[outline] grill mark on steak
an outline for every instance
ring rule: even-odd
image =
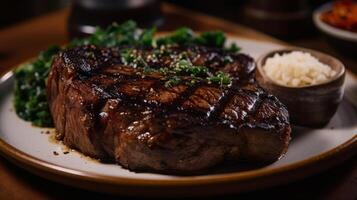
[[[243,159],[252,161],[269,162],[276,160],[286,151],[290,136],[290,126],[286,109],[276,98],[268,94],[258,86],[253,79],[254,65],[253,61],[250,57],[240,54],[230,54],[219,50],[202,47],[174,47],[170,48],[178,54],[185,50],[189,51],[189,58],[195,65],[202,64],[209,68],[211,73],[219,69],[224,70],[232,76],[233,82],[232,87],[221,87],[217,85],[201,82],[191,85],[180,83],[171,87],[165,87],[165,82],[168,77],[160,73],[142,74],[142,68],[135,68],[123,64],[117,51],[113,49],[105,49],[92,46],[83,46],[61,52],[55,59],[48,80],[47,89],[50,107],[57,130],[61,131],[65,130],[63,138],[65,144],[78,149],[85,154],[102,159],[114,159],[126,168],[137,170],[177,171],[178,172],[193,171],[210,167],[226,159],[238,160]],[[171,67],[172,60],[166,56],[150,63],[150,67],[158,66]],[[152,49],[138,49],[139,55],[149,55]],[[232,62],[224,65],[223,58],[228,55],[232,57]],[[66,111],[65,117],[57,117]],[[68,97],[66,91],[71,91]]]
[[[179,84],[172,87],[166,88],[168,87],[161,87],[165,84],[164,83],[163,81],[157,81],[155,85],[151,88],[149,92],[146,96],[145,99],[150,103],[155,104],[153,105],[163,106],[164,104],[169,105],[170,103],[175,104],[171,102],[179,101],[178,100],[183,93],[186,92],[191,89],[186,85],[182,84]]]
[[[92,85],[98,91],[103,93],[104,98],[121,98],[127,102],[132,101],[138,104],[150,105],[150,101],[139,102],[138,99],[142,99],[149,93],[148,90],[153,85],[160,87],[164,84],[152,77],[140,78],[140,75],[137,75],[138,69],[120,65],[116,65],[104,67],[109,64],[108,59],[102,59],[103,55],[97,56],[97,54],[104,54],[104,57],[108,55],[112,56],[113,55],[117,56],[117,53],[110,54],[107,49],[99,51],[96,47],[94,50],[89,53],[81,53],[86,58],[90,57],[88,62],[84,62],[83,59],[72,60],[72,62],[79,62],[79,69],[83,74],[88,75],[93,72],[103,71],[103,75],[110,76],[112,75],[121,77],[121,80],[110,83],[105,87],[99,87],[95,84]],[[220,95],[214,96],[211,92],[211,97],[215,97],[214,102],[208,102],[208,99],[197,93],[195,93],[197,90],[203,92],[204,90],[202,83],[198,83],[185,89],[171,104],[170,111],[174,108],[198,114],[200,110],[203,113],[207,113],[208,118],[213,110],[217,113],[225,107],[219,104],[220,97],[224,96],[224,92],[220,92]],[[217,59],[218,53],[210,53],[203,59],[205,63],[209,63],[214,65],[218,62]],[[70,62],[68,57],[74,56],[69,52],[69,56],[65,58],[66,62]],[[98,57],[98,61],[92,61],[91,57]],[[255,109],[251,109],[251,113],[255,112]],[[258,107],[259,102],[253,106]],[[89,69],[91,65],[95,69]],[[153,78],[151,82],[147,78]],[[98,85],[103,86],[102,81]],[[257,100],[262,99],[258,95]],[[117,61],[109,63],[117,63],[119,62]],[[84,64],[82,63],[90,63],[90,65]],[[228,103],[229,98],[225,99]],[[103,80],[103,76],[99,79]],[[219,116],[217,114],[212,116]],[[94,52],[94,55],[90,53]],[[241,81],[240,79],[237,84]],[[120,60],[116,58],[115,60]]]
[[[188,100],[191,95],[195,92],[200,85],[200,83],[196,83],[196,84],[188,86],[185,91],[180,94],[179,97],[174,100],[171,104],[170,109],[173,110],[177,109],[179,110],[183,110],[183,103]]]
[[[221,97],[218,101],[213,107],[209,113],[208,112],[207,116],[209,120],[214,120],[218,118],[226,107],[227,107],[227,103],[229,102],[231,98],[234,94],[234,89],[232,88],[231,88],[224,90],[224,91]]]
[[[221,111],[220,116],[228,120],[228,124],[233,121],[237,122],[229,125],[239,128],[243,126],[247,126],[251,127],[249,116],[250,116],[257,112],[258,109],[261,105],[262,101],[264,101],[266,97],[266,93],[264,93],[261,88],[257,88],[257,85],[247,84],[243,84],[238,88],[234,88],[232,92],[236,95],[232,95],[230,99],[226,103],[226,107],[221,107],[223,108]],[[282,119],[287,121],[287,119]]]
[[[89,72],[97,71],[101,66],[103,69],[104,75],[110,76],[112,74],[121,77],[122,80],[108,84],[108,87],[100,88],[94,84],[94,86],[98,88],[98,91],[111,91],[105,93],[108,98],[112,97],[125,99],[131,101],[135,101],[142,98],[146,96],[144,92],[148,89],[153,85],[159,86],[163,84],[159,81],[154,82],[149,82],[145,79],[140,79],[141,83],[137,83],[140,75],[136,75],[138,70],[128,67],[124,67],[119,65],[115,65],[112,67],[102,67],[108,64],[108,60],[104,59],[100,59],[96,62],[90,60],[87,62],[94,66],[94,69],[92,70],[88,68],[87,64],[83,64],[85,59],[71,61],[74,62],[79,62],[80,70],[86,75],[90,74]],[[175,94],[180,96],[176,98],[171,105],[181,110],[190,109],[194,107],[202,111],[210,114],[213,109],[216,112],[223,109],[219,109],[219,107],[223,108],[222,104],[221,106],[217,103],[220,99],[215,99],[216,102],[207,102],[207,100],[198,94],[194,94],[197,89],[202,90],[198,84],[185,89],[182,94]],[[212,53],[206,57],[206,63],[215,63],[219,62],[216,59],[218,55],[216,53]],[[94,52],[94,54],[104,54],[104,58],[107,55],[112,55],[106,50],[98,51],[95,47],[94,50],[89,52]],[[87,53],[83,53],[79,55],[84,55],[85,58],[92,57],[97,57]],[[144,87],[141,86],[146,82],[151,84],[144,84]],[[73,56],[70,52],[68,57]],[[222,91],[220,96],[224,96]],[[67,63],[70,60],[65,59]],[[194,102],[198,103],[196,106]],[[113,55],[117,55],[115,52]],[[100,58],[103,56],[97,56]],[[115,61],[120,59],[114,59]],[[131,85],[127,84],[131,82]],[[254,112],[254,108],[253,110],[250,112]],[[118,89],[118,84],[120,85]],[[148,94],[149,92],[145,93]],[[216,106],[213,105],[217,104]]]
[[[211,111],[212,108],[213,110],[214,105],[216,105],[219,99],[222,95],[224,90],[216,87],[201,85],[200,87],[196,87],[195,91],[188,95],[186,99],[187,100],[182,103],[182,108],[187,110],[192,109],[197,110],[201,112],[205,115],[208,116]]]

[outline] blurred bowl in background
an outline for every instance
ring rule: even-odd
[[[87,36],[95,32],[96,27],[106,28],[114,22],[122,23],[128,20],[133,20],[138,23],[139,27],[148,28],[153,26],[160,27],[163,23],[163,18],[161,10],[161,4],[160,0],[72,0],[70,12],[68,19],[68,30],[70,38],[78,38]]]
[[[246,25],[250,26],[267,34],[273,35],[273,36],[286,39],[293,39],[301,37],[305,35],[311,34],[311,30],[313,30],[313,24],[311,18],[311,12],[310,5],[308,0],[263,0],[248,0],[246,4],[243,7],[243,21]]]
[[[353,56],[355,57],[357,53],[357,33],[350,31],[334,27],[328,24],[321,20],[321,14],[332,9],[333,5],[333,3],[327,3],[318,8],[318,9],[314,11],[313,16],[313,20],[315,25],[326,38],[328,43],[337,50],[342,53],[346,55]]]

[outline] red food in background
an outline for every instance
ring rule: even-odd
[[[357,4],[355,3],[351,0],[341,0],[343,1],[338,1],[334,3],[332,10],[321,14],[320,19],[321,17],[321,20],[330,25],[338,28],[350,31],[357,32]]]

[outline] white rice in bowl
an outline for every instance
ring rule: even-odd
[[[287,86],[296,87],[301,87],[315,85],[325,82],[335,76],[336,72],[329,66],[321,62],[310,54],[310,53],[298,51],[292,51],[292,52],[280,55],[277,52],[274,56],[267,59],[263,68],[266,75],[272,80],[279,84]]]

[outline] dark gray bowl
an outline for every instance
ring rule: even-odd
[[[335,113],[343,97],[344,91],[343,87],[345,76],[345,67],[341,62],[332,56],[312,50],[301,48],[288,48],[284,49],[273,51],[266,54],[259,58],[257,62],[256,79],[261,87],[273,94],[282,102],[286,105],[290,115],[290,119],[293,124],[312,127],[320,127],[327,124]],[[263,67],[267,59],[277,53],[281,54],[290,52],[292,51],[300,51],[307,52],[318,59],[321,62],[329,66],[337,72],[335,76],[326,82],[317,85],[301,87],[293,87],[281,85],[270,79],[264,72]]]

